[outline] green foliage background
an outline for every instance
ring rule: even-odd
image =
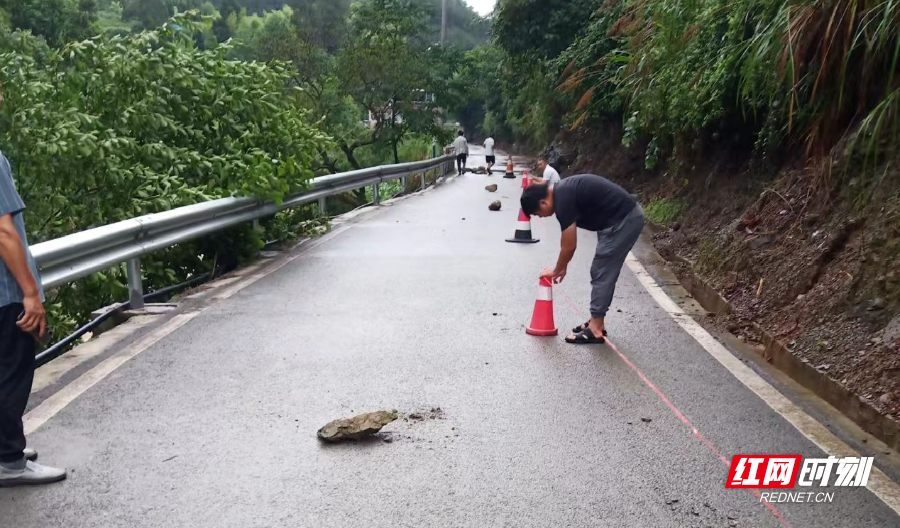
[[[229,196],[249,196],[276,201],[301,190],[310,177],[356,168],[430,157],[433,137],[442,145],[451,132],[442,124],[458,106],[467,104],[464,86],[452,81],[468,49],[487,42],[489,25],[459,0],[449,1],[448,45],[434,45],[440,30],[440,0],[372,0],[351,5],[350,0],[219,0],[0,0],[0,72],[4,101],[0,119],[0,147],[11,162],[18,188],[26,203],[26,224],[32,244],[89,228],[202,201]],[[226,271],[253,255],[267,243],[288,240],[322,221],[320,212],[313,206],[280,213],[255,229],[248,224],[142,258],[145,291],[153,291],[204,273]],[[87,319],[91,311],[126,298],[124,269],[112,269],[47,292],[52,332],[59,338]],[[364,189],[329,202],[329,213],[336,214],[371,201]],[[382,185],[382,195],[402,191]]]
[[[648,167],[687,157],[707,143],[754,151],[761,159],[799,151],[811,161],[830,155],[859,157],[850,165],[873,168],[895,158],[900,137],[900,87],[897,74],[900,64],[900,6],[895,2],[848,0],[691,0],[676,2],[661,0],[589,0],[579,2],[499,0],[493,31],[494,39],[503,52],[506,73],[527,72],[503,86],[503,112],[513,138],[543,144],[563,126],[574,129],[598,126],[605,120],[622,119],[626,145],[642,138],[648,145],[645,158]],[[868,181],[877,184],[870,171]]]
[[[191,39],[192,21],[182,17],[177,24],[134,35],[72,42],[58,49],[24,33],[7,33],[0,59],[4,101],[0,129],[3,151],[11,161],[18,188],[27,205],[26,223],[32,243],[136,216],[221,197],[241,195],[277,200],[302,188],[318,150],[328,143],[327,135],[310,125],[304,111],[291,100],[299,96],[289,89],[290,71],[283,63],[264,64],[227,60],[227,45],[211,50],[196,50]],[[240,228],[194,244],[182,246],[144,260],[147,288],[151,290],[210,269],[211,262],[223,253],[236,260],[259,248],[265,234]],[[55,334],[61,333],[92,310],[122,298],[123,276],[117,269],[56,290],[50,297]]]

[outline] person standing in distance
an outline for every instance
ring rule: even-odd
[[[11,165],[0,151],[0,487],[56,482],[66,477],[66,471],[36,464],[37,452],[27,449],[23,426],[23,417],[33,382],[35,363],[35,335],[43,337],[46,325],[43,294],[37,269],[27,242],[23,216],[24,204],[13,183]]]
[[[550,278],[556,283],[562,282],[577,245],[577,228],[596,232],[598,241],[590,272],[591,280],[590,320],[573,329],[573,333],[565,338],[566,342],[578,344],[603,343],[606,335],[605,318],[613,297],[615,286],[626,257],[638,239],[645,222],[643,210],[632,195],[616,184],[600,176],[591,174],[582,174],[569,177],[555,185],[541,183],[529,186],[522,192],[521,205],[524,214],[531,216],[549,217],[555,213],[562,229],[560,253],[555,267],[546,269],[541,273],[540,278]]]
[[[483,144],[485,150],[485,154],[487,170],[489,176],[492,172],[492,167],[496,162],[494,150],[494,141],[492,137],[488,136],[485,140]]]
[[[531,177],[531,183],[557,185],[561,180],[559,173],[549,164],[546,156],[543,155],[537,158],[537,166],[538,170],[542,171],[542,177]]]
[[[465,171],[468,152],[468,143],[463,131],[459,129],[457,138],[454,141],[453,145],[456,157],[457,167],[459,175],[463,175]]]

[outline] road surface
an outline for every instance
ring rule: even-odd
[[[561,336],[587,318],[589,269],[595,238],[583,231],[566,281],[553,289],[558,338],[537,338],[524,334],[536,299],[538,271],[555,262],[559,232],[555,219],[534,219],[535,245],[504,243],[515,232],[520,181],[467,173],[430,192],[379,207],[250,285],[203,307],[193,318],[99,380],[49,418],[29,438],[48,464],[65,464],[73,471],[66,482],[42,488],[0,490],[0,510],[5,526],[18,528],[85,527],[575,527],[724,527],[897,527],[900,520],[895,512],[866,488],[835,488],[832,504],[779,504],[766,508],[750,490],[724,489],[727,468],[717,454],[778,454],[827,455],[721,365],[662,308],[630,269],[623,270],[608,324],[615,347],[567,345]],[[351,445],[324,446],[316,440],[315,430],[336,417],[380,409],[423,413],[424,420],[398,421],[385,429],[387,439]],[[500,198],[504,209],[491,213],[488,202]],[[475,147],[468,167],[484,164]],[[501,189],[492,195],[482,187],[497,182]]]

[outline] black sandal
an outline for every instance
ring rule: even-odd
[[[565,337],[565,342],[576,344],[601,344],[607,341],[602,337],[598,338],[593,334],[589,328],[586,328],[580,332],[576,333],[574,337]]]
[[[579,326],[572,329],[572,332],[577,334],[582,332],[589,327],[589,321],[580,326],[579,324]],[[603,334],[603,336],[608,336],[608,332],[604,329]]]

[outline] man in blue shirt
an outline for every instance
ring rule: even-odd
[[[0,487],[55,482],[65,478],[67,471],[35,464],[37,453],[27,448],[22,421],[33,382],[35,363],[35,335],[42,337],[46,326],[43,291],[40,284],[39,274],[27,242],[23,217],[24,204],[13,183],[9,161],[0,152]]]

